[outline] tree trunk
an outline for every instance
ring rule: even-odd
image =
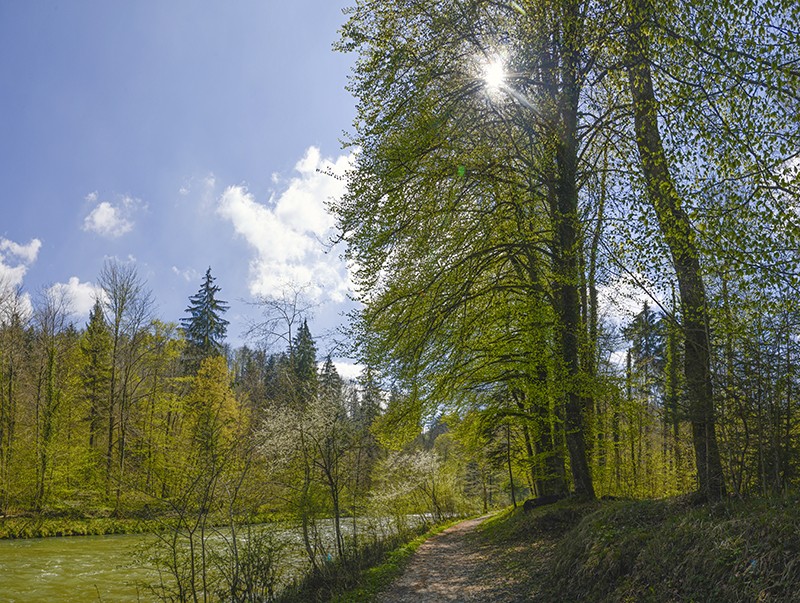
[[[506,454],[507,466],[509,474],[511,496],[512,500],[513,508],[516,509],[517,505],[513,472],[511,454],[511,448],[510,425],[506,422]]]
[[[531,438],[527,423],[523,425],[523,432],[525,439],[526,452],[530,463],[530,477],[535,496],[564,495],[567,491],[567,486],[565,482],[565,471],[563,455],[556,444],[554,421],[551,413],[549,401],[545,398],[531,402],[528,397],[521,393],[515,393],[513,397],[518,408],[533,419],[535,427],[534,439]],[[541,365],[537,371],[538,389],[542,390],[546,389],[547,373],[547,368]]]
[[[559,57],[558,82],[550,81],[546,84],[556,106],[552,130],[555,158],[548,190],[554,233],[552,254],[554,265],[554,308],[557,319],[556,339],[567,384],[565,395],[565,434],[575,492],[578,497],[591,499],[595,496],[588,463],[584,423],[585,399],[581,394],[579,385],[581,381],[580,345],[582,325],[580,318],[580,275],[579,254],[581,253],[577,179],[578,153],[578,112],[580,97],[579,73],[582,48],[581,31],[583,19],[578,1],[566,0],[561,8],[563,16],[555,56]]]
[[[653,9],[650,0],[627,0],[629,27],[627,66],[633,109],[636,140],[648,195],[656,213],[660,229],[670,251],[677,278],[684,323],[685,353],[685,372],[700,494],[710,499],[720,498],[725,492],[724,481],[715,430],[715,418],[710,367],[710,348],[705,286],[702,277],[699,251],[695,242],[689,218],[681,205],[681,199],[671,176],[658,125],[658,103],[655,97],[649,61],[649,43],[645,26],[652,18]]]

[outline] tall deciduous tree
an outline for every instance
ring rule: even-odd
[[[11,501],[13,485],[19,483],[19,478],[13,474],[13,463],[17,446],[18,419],[20,406],[20,383],[24,370],[24,361],[27,321],[20,291],[0,283],[0,508],[5,510]]]
[[[107,413],[108,423],[106,449],[106,489],[110,494],[115,449],[117,462],[116,489],[117,507],[119,503],[127,452],[127,441],[130,412],[135,399],[136,369],[143,360],[142,347],[152,312],[152,298],[138,274],[134,265],[111,260],[105,263],[97,281],[104,292],[103,302],[106,318],[111,334],[111,370]]]
[[[36,306],[33,319],[36,329],[35,353],[36,361],[35,403],[36,485],[34,495],[34,506],[37,511],[41,511],[47,499],[48,491],[54,458],[53,446],[58,427],[58,415],[66,397],[66,372],[71,368],[68,363],[63,361],[65,346],[70,344],[64,337],[67,326],[67,318],[69,313],[68,300],[54,291],[46,291]]]
[[[664,149],[658,122],[658,104],[654,91],[650,69],[650,47],[645,28],[653,16],[649,0],[631,0],[628,4],[630,19],[627,61],[637,143],[648,195],[655,209],[661,230],[669,247],[678,282],[684,319],[686,380],[691,402],[690,417],[693,425],[695,452],[700,492],[715,499],[724,493],[724,481],[716,436],[714,403],[710,367],[710,352],[709,327],[705,286],[702,276],[700,255],[690,220],[670,172],[670,163]]]
[[[669,251],[678,287],[684,338],[684,366],[700,493],[715,499],[726,491],[716,434],[716,403],[711,374],[712,344],[707,283],[708,268],[723,259],[733,275],[739,269],[764,279],[765,286],[796,271],[792,263],[794,243],[786,247],[773,241],[798,238],[797,217],[781,200],[781,192],[797,192],[797,179],[789,167],[797,154],[800,132],[797,109],[800,75],[795,66],[799,58],[797,3],[781,0],[766,3],[757,1],[658,4],[650,0],[626,0],[625,64],[640,171],[662,237]],[[714,216],[738,216],[723,228]]]
[[[580,202],[581,164],[598,120],[581,108],[583,87],[593,63],[592,52],[586,52],[585,8],[582,2],[413,2],[388,7],[376,1],[359,2],[345,30],[344,49],[361,52],[352,87],[359,100],[359,119],[353,143],[361,149],[345,198],[336,207],[365,301],[363,341],[373,348],[371,360],[407,381],[423,376],[435,384],[438,375],[452,374],[448,391],[517,379],[537,381],[540,367],[531,360],[537,339],[528,316],[543,313],[537,307],[548,303],[552,310],[550,328],[558,355],[551,374],[561,383],[555,410],[565,431],[574,488],[579,495],[593,497],[585,437],[586,377],[593,367],[581,358],[584,325],[580,302],[583,227]],[[495,91],[481,75],[489,63],[506,59],[507,80]],[[434,403],[430,386],[418,389]]]

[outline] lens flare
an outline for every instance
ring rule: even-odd
[[[482,76],[486,87],[491,90],[498,90],[504,85],[506,77],[507,76],[503,59],[499,56],[494,56],[484,67]]]

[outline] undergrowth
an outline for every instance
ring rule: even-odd
[[[559,546],[551,582],[553,594],[574,593],[575,598],[597,601],[708,601],[731,602],[769,601],[797,601],[800,596],[800,509],[796,497],[768,500],[727,501],[694,507],[687,499],[612,503],[586,518]]]
[[[316,601],[332,601],[338,603],[364,603],[375,600],[379,593],[387,588],[394,579],[398,577],[418,547],[429,538],[464,518],[432,526],[425,526],[382,540],[373,542],[343,560],[337,560],[325,566],[321,572],[311,573],[298,582],[286,589],[277,600],[282,603],[306,603]]]
[[[17,517],[0,520],[0,539],[47,537],[141,533],[153,531],[158,527],[158,523],[153,520],[109,518],[83,518],[79,519],[65,518],[37,517]]]
[[[163,530],[175,518],[167,513],[134,512],[121,516],[112,516],[109,510],[103,514],[91,515],[80,515],[76,513],[48,513],[0,517],[0,539],[123,534],[155,533]],[[285,518],[280,515],[268,513],[255,514],[241,523],[248,524],[275,523]],[[219,518],[213,525],[227,526],[229,518]]]
[[[694,505],[688,497],[654,501],[611,501],[579,504],[567,501],[526,514],[521,510],[506,513],[485,524],[482,535],[499,546],[514,549],[515,572],[523,568],[533,577],[526,582],[528,595],[543,603],[572,601],[615,602],[715,602],[724,603],[800,601],[800,501],[796,495],[776,499],[728,500],[711,504]]]

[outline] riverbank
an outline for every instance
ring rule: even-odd
[[[432,537],[463,521],[463,518],[449,520],[432,526],[428,524],[422,525],[360,547],[356,553],[343,560],[337,560],[326,566],[319,572],[311,572],[284,590],[276,600],[280,603],[305,603],[309,601],[331,601],[337,603],[359,603],[373,600],[399,576],[411,560],[417,549]]]
[[[28,514],[0,518],[0,540],[5,539],[104,535],[157,533],[161,531],[175,519],[168,515],[138,514],[134,516],[115,517],[110,515],[81,517],[73,515],[43,514],[38,515]],[[248,524],[259,524],[286,521],[286,517],[273,514],[261,514],[237,523]],[[228,525],[225,523],[213,525]]]
[[[150,519],[101,517],[95,518],[74,518],[39,516],[18,516],[0,519],[0,539],[36,538],[45,537],[83,536],[123,534],[136,534],[152,532],[163,524],[157,520]]]

